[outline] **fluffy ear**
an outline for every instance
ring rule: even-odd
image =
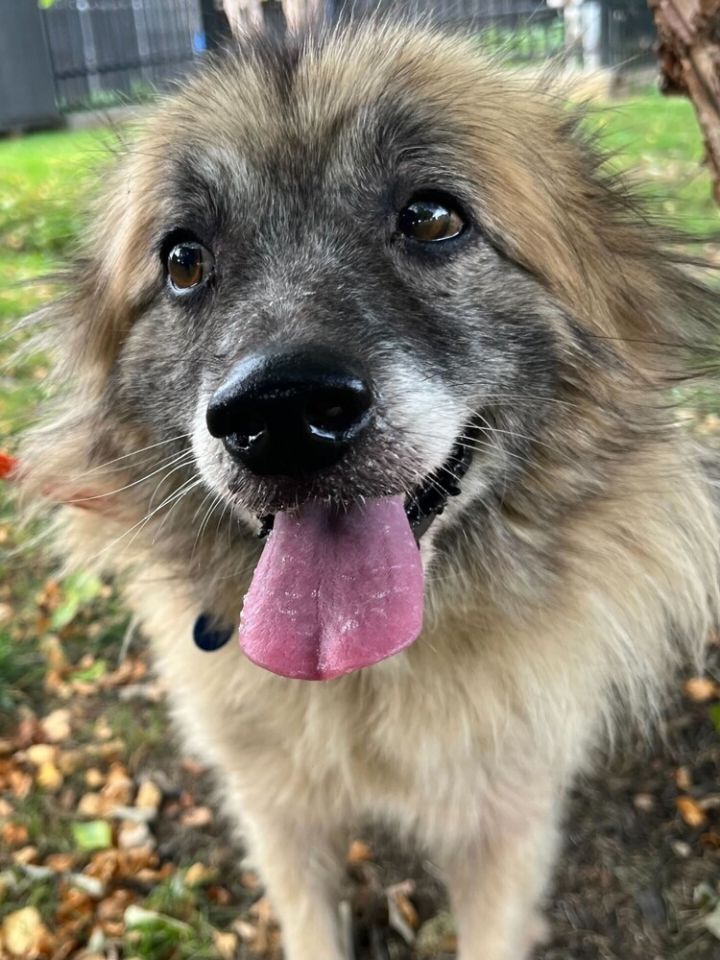
[[[499,128],[496,137],[477,136],[472,154],[479,158],[490,217],[498,223],[510,255],[538,277],[590,336],[606,344],[640,376],[664,385],[692,372],[698,349],[712,349],[719,319],[716,301],[692,267],[709,266],[687,253],[691,238],[664,229],[623,178],[609,170],[605,156],[584,130],[582,114],[575,110],[572,115],[544,90],[530,90],[515,101],[515,137]]]
[[[155,173],[155,161],[142,154],[142,136],[137,147],[122,152],[106,175],[100,192],[91,206],[88,227],[80,242],[78,252],[59,277],[67,292],[26,322],[35,334],[33,344],[51,356],[48,396],[39,424],[25,436],[16,473],[21,488],[48,501],[65,501],[88,495],[94,498],[119,485],[117,472],[112,478],[103,478],[91,464],[114,454],[119,427],[116,423],[113,438],[108,438],[103,408],[105,387],[119,350],[137,316],[162,281],[160,261],[153,248],[157,209],[150,185]]]
[[[119,350],[136,317],[157,287],[161,276],[159,260],[153,247],[159,210],[154,191],[161,180],[157,174],[158,161],[143,151],[142,134],[135,146],[125,149],[108,172],[98,195],[91,206],[88,227],[81,241],[78,255],[64,273],[68,293],[57,302],[49,313],[53,353],[64,377],[71,375],[86,389],[100,389]]]

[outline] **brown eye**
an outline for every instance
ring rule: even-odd
[[[417,199],[400,211],[398,222],[398,229],[406,237],[424,243],[432,243],[450,239],[459,235],[465,227],[465,223],[460,214],[455,210],[443,203],[432,199]]]
[[[167,257],[167,269],[169,281],[172,288],[179,292],[187,291],[207,281],[212,274],[213,266],[213,258],[209,251],[201,244],[195,241],[186,241],[177,244],[171,249]]]

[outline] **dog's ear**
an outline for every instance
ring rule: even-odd
[[[58,350],[60,357],[81,377],[103,382],[135,319],[160,281],[161,269],[157,252],[153,249],[154,229],[158,213],[156,199],[153,194],[158,180],[152,159],[142,158],[141,151],[133,150],[120,158],[105,179],[105,183],[94,203],[89,225],[78,256],[68,270],[68,295],[59,303]]]
[[[699,345],[707,348],[719,325],[716,301],[693,268],[705,265],[687,253],[691,238],[666,229],[626,179],[613,168],[588,132],[581,109],[567,107],[545,90],[529,87],[507,102],[505,116],[513,116],[513,123],[487,123],[474,137],[469,153],[478,165],[478,180],[483,186],[488,214],[495,223],[509,255],[536,276],[591,337],[603,342],[643,377],[666,382],[683,376]],[[500,103],[509,91],[498,89],[493,91]]]

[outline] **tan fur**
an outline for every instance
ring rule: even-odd
[[[188,641],[198,611],[194,579],[212,568],[212,608],[234,622],[259,548],[251,548],[242,574],[213,538],[201,538],[191,557],[171,558],[160,549],[167,508],[127,534],[126,515],[140,519],[178,489],[180,481],[166,480],[148,504],[155,484],[134,486],[115,495],[123,516],[120,522],[66,511],[62,547],[73,541],[74,563],[101,562],[122,573],[129,601],[149,638],[177,720],[189,745],[221,771],[226,806],[240,823],[282,918],[288,960],[340,960],[334,905],[344,839],[353,823],[369,816],[385,818],[425,845],[446,874],[458,922],[461,960],[524,960],[533,939],[534,913],[555,854],[562,794],[622,705],[651,714],[667,673],[687,656],[696,656],[716,620],[719,529],[710,491],[688,439],[657,416],[658,392],[676,372],[678,351],[648,345],[673,336],[675,322],[706,296],[661,252],[662,244],[600,180],[566,130],[568,113],[548,92],[498,69],[464,40],[393,26],[358,30],[309,53],[298,71],[299,129],[330,128],[335,119],[391,89],[395,100],[422,101],[440,120],[448,114],[463,131],[466,177],[483,188],[477,199],[512,254],[587,331],[613,339],[622,364],[593,385],[598,397],[611,397],[627,421],[637,416],[642,440],[599,475],[584,467],[589,454],[618,427],[601,404],[568,392],[554,422],[554,448],[535,450],[533,487],[508,498],[487,537],[497,545],[495,570],[467,562],[488,545],[470,543],[448,578],[429,583],[426,627],[419,641],[400,656],[325,685],[282,680],[251,665],[233,643],[209,656]],[[253,63],[240,62],[212,88],[194,86],[160,108],[122,161],[88,246],[88,264],[79,287],[69,294],[58,342],[62,361],[79,375],[57,416],[27,451],[28,479],[38,487],[79,475],[105,493],[134,481],[121,460],[106,470],[92,465],[153,443],[150,431],[118,425],[110,439],[102,435],[95,403],[119,346],[161,269],[147,253],[162,197],[154,160],[178,132],[215,138],[219,156],[236,141],[261,154],[273,139],[273,98]],[[169,522],[192,527],[199,500],[190,496]],[[557,512],[541,524],[536,511],[541,502]],[[598,495],[574,498],[574,491],[595,487]]]

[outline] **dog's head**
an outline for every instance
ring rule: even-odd
[[[245,611],[268,622],[268,594],[322,593],[321,579],[344,598],[348,579],[365,580],[359,596],[340,602],[345,624],[366,616],[373,597],[402,640],[419,629],[414,536],[451,553],[491,501],[522,526],[522,510],[558,507],[594,483],[630,433],[622,397],[654,389],[667,364],[650,346],[671,317],[698,300],[691,283],[680,279],[646,226],[635,226],[628,201],[603,178],[569,111],[553,97],[488,63],[473,42],[400,27],[374,27],[281,46],[257,39],[206,71],[158,107],[120,163],[103,200],[75,296],[66,351],[81,356],[86,386],[80,417],[94,441],[127,432],[193,455],[175,462],[179,487],[194,477],[252,529],[275,516],[274,548],[263,557],[263,584]],[[283,551],[293,570],[304,564],[319,571],[316,577],[282,575]],[[190,539],[199,535],[185,513],[177,513]],[[366,638],[376,660],[390,648]]]

